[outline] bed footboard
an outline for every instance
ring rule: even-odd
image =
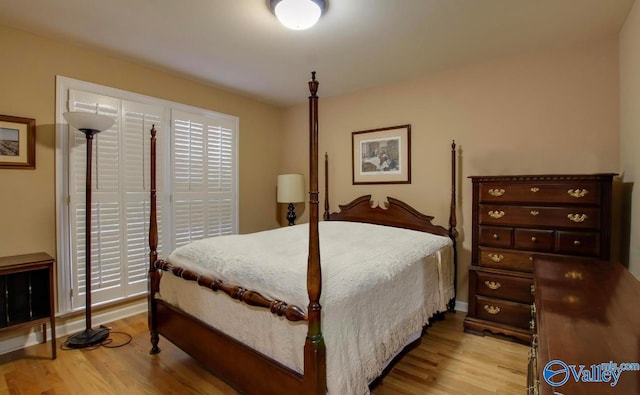
[[[303,376],[263,355],[199,320],[165,303],[161,300],[156,300],[157,332],[204,365],[208,369],[227,381],[231,385],[243,393],[256,394],[303,394]]]

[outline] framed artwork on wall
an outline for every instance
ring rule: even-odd
[[[352,181],[354,185],[359,184],[411,184],[411,158],[410,139],[411,125],[401,125],[376,129],[352,132]]]
[[[0,115],[0,168],[31,169],[35,169],[35,120],[30,118],[26,118],[3,115]]]

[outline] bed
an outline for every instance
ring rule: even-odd
[[[422,214],[404,202],[390,197],[385,207],[373,206],[370,195],[361,196],[330,214],[328,196],[328,159],[325,154],[324,222],[319,220],[318,163],[318,83],[313,72],[309,87],[310,169],[309,223],[244,235],[231,235],[202,240],[178,248],[165,259],[159,259],[156,211],[156,131],[151,131],[151,211],[149,235],[150,261],[148,307],[152,354],[158,354],[161,334],[241,392],[252,394],[361,394],[368,392],[368,384],[382,373],[389,362],[407,345],[419,339],[423,329],[434,315],[454,307],[456,274],[455,143],[451,147],[451,208],[448,229],[431,223],[433,217]]]

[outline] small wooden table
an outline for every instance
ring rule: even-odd
[[[536,379],[539,383],[539,394],[640,394],[640,370],[636,370],[640,361],[640,281],[620,264],[598,261],[561,261],[550,258],[536,258],[534,262],[535,309],[534,316],[537,335],[537,346],[532,349],[534,363],[530,365],[530,382],[534,388]],[[618,366],[629,363],[630,371],[621,369],[614,385],[614,377],[605,372],[614,362]]]
[[[50,322],[52,339],[51,343],[52,359],[56,359],[55,311],[54,300],[54,259],[46,253],[40,252],[38,253],[12,256],[0,257],[0,333],[6,331],[38,325],[42,325],[43,343],[47,342],[46,324]]]

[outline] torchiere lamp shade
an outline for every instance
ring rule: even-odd
[[[69,125],[79,130],[93,130],[98,132],[108,130],[114,123],[114,119],[110,117],[93,113],[79,112],[67,112],[62,114]]]

